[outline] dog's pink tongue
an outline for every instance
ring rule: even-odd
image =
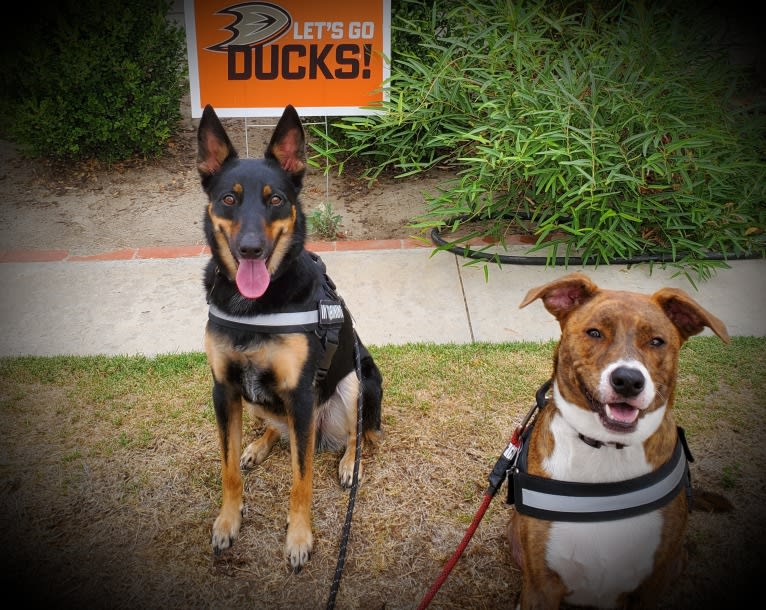
[[[623,403],[606,404],[606,413],[609,418],[617,422],[629,424],[634,422],[638,416],[639,410],[636,408]]]
[[[255,299],[261,296],[266,290],[269,284],[270,278],[264,259],[241,259],[239,265],[236,277],[237,286],[241,294],[247,298]]]

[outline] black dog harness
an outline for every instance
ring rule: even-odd
[[[216,324],[239,330],[261,333],[314,333],[319,337],[324,351],[314,381],[322,381],[326,376],[339,343],[340,330],[345,320],[343,302],[336,292],[336,286],[326,273],[326,266],[319,256],[314,253],[304,251],[319,268],[322,281],[318,284],[313,301],[314,305],[310,309],[290,307],[281,312],[265,314],[236,316],[224,312],[213,304],[209,304],[208,319]]]
[[[694,461],[686,441],[683,428],[677,426],[678,438],[672,456],[657,470],[625,481],[602,483],[589,483],[562,481],[532,475],[527,472],[527,461],[532,424],[521,435],[521,445],[516,462],[508,471],[508,504],[514,504],[519,513],[546,520],[578,522],[597,522],[618,519],[650,512],[668,504],[685,486],[688,506],[691,511],[691,478],[688,463]]]

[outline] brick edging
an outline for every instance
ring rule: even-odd
[[[202,245],[155,247],[146,247],[128,248],[90,255],[77,255],[63,249],[22,249],[0,250],[0,263],[65,262],[87,262],[195,257],[209,255],[209,247]],[[386,250],[393,250],[433,247],[431,243],[415,239],[388,239],[386,240],[358,240],[323,242],[324,241],[308,242],[305,247],[314,252],[328,252]]]

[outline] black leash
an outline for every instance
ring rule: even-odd
[[[358,339],[355,333],[354,351],[356,372],[359,383],[359,390],[357,400],[357,420],[356,449],[353,475],[345,521],[343,527],[338,559],[329,597],[326,606],[327,610],[332,610],[335,604],[335,600],[338,592],[346,558],[348,541],[358,485],[358,475],[361,456],[361,445],[363,422],[362,423],[363,395],[361,365],[361,360]]]

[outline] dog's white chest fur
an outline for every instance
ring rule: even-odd
[[[547,565],[559,574],[570,593],[565,599],[568,603],[601,607],[614,607],[620,593],[633,590],[652,572],[655,553],[660,543],[662,531],[662,518],[659,510],[650,513],[618,520],[592,523],[551,522],[546,550]],[[640,443],[618,449],[612,446],[592,447],[582,441],[559,414],[550,422],[556,442],[554,450],[544,464],[547,471],[556,479],[595,482],[625,480],[651,471]]]
[[[576,523],[554,522],[551,527],[546,553],[547,564],[559,574],[571,594],[564,598],[568,603],[606,608],[615,606],[620,593],[635,589],[652,571],[655,553],[661,538],[662,521],[659,511],[647,514],[619,520],[599,523]]]

